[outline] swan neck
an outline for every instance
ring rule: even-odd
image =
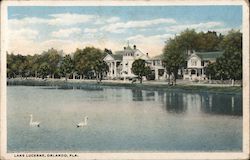
[[[33,121],[33,116],[30,116],[30,125]]]
[[[84,122],[86,126],[87,124],[87,117],[85,117]]]

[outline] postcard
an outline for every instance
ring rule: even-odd
[[[165,0],[157,1],[35,1],[1,1],[1,8],[1,159],[5,160],[39,160],[58,159],[69,160],[92,159],[249,159],[249,2],[241,0],[201,1],[184,0],[170,1]]]

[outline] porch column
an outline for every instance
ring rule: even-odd
[[[116,60],[114,63],[114,77],[117,78],[117,73]]]
[[[110,69],[111,75],[111,79],[113,79],[113,71],[114,69],[113,62],[111,62],[111,71]]]
[[[166,75],[167,77],[166,69],[164,69],[164,74],[163,75],[165,81],[167,79]]]
[[[159,80],[158,71],[157,67],[156,69],[155,67],[155,80]]]

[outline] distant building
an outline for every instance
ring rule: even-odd
[[[116,51],[114,54],[108,53],[104,59],[104,61],[108,64],[109,68],[109,72],[107,74],[107,78],[110,79],[115,79],[126,78],[124,79],[136,77],[137,76],[132,73],[132,65],[134,61],[138,59],[142,59],[146,61],[155,75],[155,79],[157,80],[161,78],[166,75],[164,67],[162,67],[161,57],[156,57],[151,59],[148,54],[148,53],[145,54],[134,45],[132,49],[129,45],[126,47],[121,51]]]
[[[187,65],[185,69],[184,68],[183,79],[196,80],[203,80],[207,79],[206,74],[206,68],[209,63],[213,63],[217,60],[215,59],[219,57],[224,53],[222,52],[196,52],[190,53],[189,51],[189,55],[187,59]]]
[[[147,64],[151,69],[155,80],[164,80],[168,78],[167,72],[163,65],[162,60],[163,59],[162,54],[152,58],[149,57],[148,53],[145,54],[134,45],[132,49],[129,45],[120,51],[116,51],[113,55],[111,51],[107,53],[106,58],[105,56],[104,61],[108,64],[109,68],[109,72],[107,74],[107,79],[119,79],[123,78],[128,79],[136,77],[132,72],[132,66],[133,62],[137,59],[141,59],[145,60]],[[192,52],[188,51],[188,57],[186,61],[186,65],[183,69],[179,69],[178,74],[184,78],[182,79],[195,80],[207,80],[206,73],[206,68],[209,63],[214,63],[218,57],[222,56],[222,52]]]

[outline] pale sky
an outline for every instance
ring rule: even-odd
[[[71,7],[67,6],[61,7],[49,7],[13,6],[8,8],[8,22],[9,44],[8,51],[17,54],[39,54],[43,51],[53,47],[53,48],[64,51],[64,53],[72,53],[78,48],[83,48],[87,46],[93,46],[102,49],[107,48],[113,51],[122,50],[129,40],[130,45],[136,44],[139,49],[146,53],[148,52],[151,57],[161,54],[166,40],[177,35],[182,31],[188,28],[206,32],[209,30],[224,34],[229,30],[234,29],[241,29],[242,25],[242,6],[93,6]]]

